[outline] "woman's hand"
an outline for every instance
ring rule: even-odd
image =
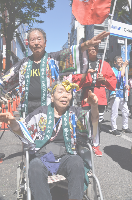
[[[16,119],[10,114],[12,113],[9,112],[5,113],[0,113],[0,122],[4,122],[8,124],[9,126],[12,122],[13,121]]]
[[[92,92],[90,89],[88,92],[88,99],[87,97],[84,101],[91,105],[92,106],[97,106],[98,104],[98,100],[97,96],[93,93]]]
[[[127,66],[129,63],[129,61],[127,60],[123,63],[123,67],[127,67]]]
[[[92,92],[90,89],[88,92],[88,99],[87,97],[84,101],[90,104],[91,106],[91,119],[92,123],[94,123],[98,121],[99,117],[98,104],[98,100],[97,96],[93,93]]]
[[[100,42],[101,44],[101,40],[111,34],[109,33],[111,32],[102,31],[104,32],[102,32],[96,36],[95,36],[90,40],[88,40],[81,44],[81,51],[83,52],[87,50],[88,48],[93,47],[99,45]]]
[[[95,73],[97,71],[93,69],[88,69],[88,72],[86,73]]]
[[[129,90],[130,86],[129,85],[125,85],[125,89],[128,90]]]
[[[6,123],[10,126],[13,131],[17,131],[19,129],[19,125],[16,120],[12,115],[10,112],[6,112],[8,113],[0,113],[0,122],[5,122]]]
[[[106,80],[102,73],[98,73],[98,76],[97,81],[101,82],[103,84],[107,83],[106,82]]]

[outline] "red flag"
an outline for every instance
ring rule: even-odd
[[[103,22],[108,16],[110,12],[111,2],[111,0],[73,0],[72,8],[72,12],[78,22],[83,25],[99,24],[103,23]]]

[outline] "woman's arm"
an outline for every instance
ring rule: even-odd
[[[101,40],[106,37],[111,33],[109,32],[103,31],[103,32],[94,37],[90,40],[88,40],[85,42],[81,44],[81,51],[83,52],[87,50],[88,50],[89,47],[92,47],[100,44],[98,43],[101,43]]]
[[[121,70],[121,77],[124,77],[125,73],[125,69],[129,63],[128,60],[124,62]]]
[[[91,119],[92,123],[97,122],[99,118],[98,104],[98,100],[97,96],[93,93],[92,92],[90,89],[88,92],[88,98],[85,99],[85,102],[89,103],[91,106]]]
[[[15,133],[21,137],[23,137],[24,139],[22,132],[18,123],[14,117],[12,116],[10,112],[6,112],[8,113],[0,113],[0,122],[4,122],[8,124],[13,132]]]

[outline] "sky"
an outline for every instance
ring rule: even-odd
[[[44,21],[44,23],[40,24],[35,23],[33,26],[33,28],[41,28],[46,32],[47,42],[45,50],[49,53],[51,52],[55,52],[61,50],[63,45],[65,44],[68,38],[68,31],[70,34],[71,30],[71,11],[72,9],[69,5],[70,1],[68,0],[56,0],[54,9],[53,10],[49,10],[49,8],[46,13],[40,15],[39,19]]]

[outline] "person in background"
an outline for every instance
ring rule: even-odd
[[[118,116],[118,110],[119,108],[122,112],[122,132],[125,133],[132,133],[132,132],[128,127],[128,118],[129,112],[128,108],[127,103],[124,98],[125,96],[125,90],[128,89],[129,89],[129,85],[126,85],[125,80],[125,69],[128,64],[128,61],[125,61],[124,64],[121,56],[116,56],[114,59],[114,66],[112,69],[115,75],[117,80],[116,89],[115,91],[110,91],[110,97],[111,115],[111,122],[112,134],[116,136],[121,136],[121,134],[117,129],[116,120]]]
[[[129,102],[128,103],[130,108],[130,112],[131,116],[130,114],[129,118],[132,119],[132,77],[128,80],[128,83],[130,87],[129,98]]]
[[[110,90],[115,90],[117,81],[114,73],[109,64],[105,60],[103,64],[102,72],[100,72],[101,65],[102,61],[97,57],[98,53],[98,45],[96,45],[96,46],[88,48],[88,53],[87,51],[83,52],[83,58],[82,56],[83,63],[83,67],[87,69],[87,73],[85,77],[83,77],[83,82],[82,79],[82,75],[74,75],[72,76],[72,80],[73,82],[78,84],[81,89],[82,87],[82,100],[81,104],[83,109],[85,110],[90,109],[90,104],[89,104],[84,100],[86,97],[87,92],[91,89],[98,98],[99,119],[99,124],[103,120],[103,116],[105,108],[106,104],[107,106],[107,101],[105,88],[106,88]],[[96,137],[95,135],[94,137],[92,132],[93,144],[93,150],[96,156],[102,156],[102,153],[99,148],[100,148],[100,131],[98,126]]]
[[[59,70],[63,65],[64,67],[67,61],[69,66],[70,57],[71,55],[74,66],[72,66],[80,71],[80,62],[79,58],[82,53],[90,47],[93,46],[98,45],[104,37],[110,34],[104,31],[84,44],[78,45],[73,45],[67,49],[56,52],[48,53],[45,51],[46,45],[46,33],[42,29],[38,28],[34,28],[28,31],[28,38],[29,46],[33,54],[23,59],[14,65],[2,78],[0,86],[0,96],[1,96],[10,91],[11,91],[19,85],[19,89],[20,103],[19,109],[21,113],[25,112],[26,115],[42,105],[49,105],[51,101],[51,97],[50,92],[47,88],[49,88],[55,80],[59,80]],[[83,72],[86,73],[86,71]]]

